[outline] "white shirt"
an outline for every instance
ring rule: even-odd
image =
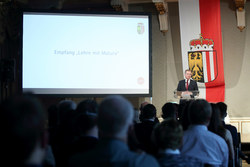
[[[187,83],[187,79],[185,79],[185,87]],[[188,85],[190,85],[190,81],[191,79],[188,80]]]

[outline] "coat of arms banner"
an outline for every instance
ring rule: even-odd
[[[225,97],[225,85],[224,76],[222,44],[221,29],[220,1],[221,0],[179,0],[180,29],[181,37],[181,44],[182,56],[183,70],[190,69],[192,72],[192,78],[197,81],[200,92],[200,97],[205,99],[210,102],[217,102],[224,101]]]

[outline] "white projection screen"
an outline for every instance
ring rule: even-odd
[[[150,14],[136,13],[101,13],[68,13],[36,12],[23,12],[22,51],[22,93],[29,92],[36,94],[95,96],[115,94],[138,96],[152,96],[152,72],[151,43],[151,18]]]

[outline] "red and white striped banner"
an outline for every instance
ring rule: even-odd
[[[220,0],[179,0],[180,29],[181,35],[181,44],[182,54],[183,70],[190,69],[193,75],[192,78],[197,81],[200,92],[200,98],[203,98],[210,102],[215,102],[224,101],[225,97],[225,83],[224,79],[223,56],[222,48],[221,25],[220,4]]]

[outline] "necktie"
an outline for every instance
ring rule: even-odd
[[[186,85],[186,90],[188,90],[188,79]]]

